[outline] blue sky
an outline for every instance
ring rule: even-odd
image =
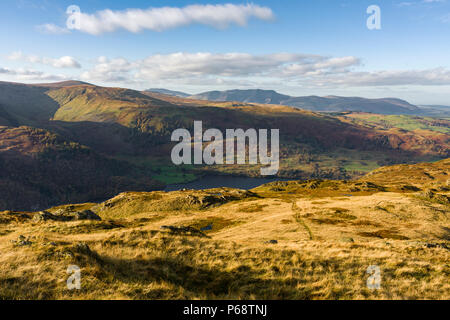
[[[112,1],[2,0],[0,4],[0,42],[0,80],[23,82],[49,82],[70,79],[77,79],[101,85],[126,87],[138,89],[161,87],[195,93],[203,91],[237,88],[254,88],[273,89],[292,95],[336,95],[376,97],[399,97],[417,104],[450,104],[450,0],[346,0],[286,0],[282,1],[262,0],[252,2],[236,1],[136,1]],[[381,30],[369,30],[366,25],[368,6],[375,4],[381,8]],[[68,30],[66,8],[76,4],[82,11],[79,29]]]

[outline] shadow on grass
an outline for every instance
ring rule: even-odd
[[[251,266],[241,265],[230,270],[224,270],[213,266],[203,265],[187,262],[175,257],[159,257],[151,259],[124,259],[113,257],[102,257],[93,251],[81,253],[74,257],[81,267],[91,268],[97,266],[95,274],[99,281],[111,282],[120,287],[120,283],[126,284],[132,287],[148,288],[152,284],[158,284],[165,283],[172,287],[184,288],[185,292],[179,296],[172,297],[182,299],[196,297],[204,297],[208,299],[234,298],[277,299],[313,299],[312,290],[303,286],[304,282],[300,277],[293,277],[276,279],[277,270],[254,270]],[[140,288],[131,292],[124,292],[132,299],[166,299],[176,294],[179,290],[156,289],[145,292]]]

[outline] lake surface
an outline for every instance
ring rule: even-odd
[[[178,191],[184,189],[200,190],[207,189],[219,188],[224,187],[240,189],[245,190],[249,190],[255,188],[264,184],[276,181],[285,181],[285,179],[273,178],[253,178],[243,177],[221,176],[206,176],[194,182],[183,184],[178,184],[168,185],[165,190],[166,192],[173,191]]]

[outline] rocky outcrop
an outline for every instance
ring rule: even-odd
[[[90,210],[76,211],[72,211],[60,209],[53,213],[48,212],[44,211],[38,213],[33,216],[33,222],[57,221],[67,222],[68,221],[91,220],[101,221],[101,218]]]

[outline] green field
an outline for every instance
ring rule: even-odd
[[[421,130],[426,130],[438,132],[446,134],[450,134],[450,121],[447,119],[436,119],[428,117],[422,117],[403,115],[371,115],[363,116],[359,115],[355,118],[367,123],[382,126],[386,128],[398,128],[410,131]]]

